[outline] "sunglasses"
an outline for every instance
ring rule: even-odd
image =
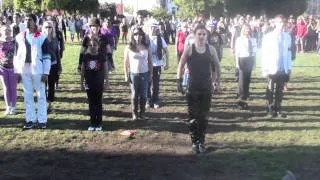
[[[49,29],[53,28],[51,26],[47,26],[43,28]]]
[[[137,36],[142,35],[139,33],[135,33],[132,35]]]

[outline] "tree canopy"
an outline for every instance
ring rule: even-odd
[[[97,12],[98,8],[99,8],[99,4],[98,0],[14,0],[14,8],[19,10],[28,11],[42,11],[48,9],[53,9],[64,10],[70,12],[74,12],[78,11],[84,13],[88,13]]]
[[[207,15],[205,16],[212,15],[217,16],[228,15],[232,16],[238,14],[247,14],[260,15],[265,14],[271,16],[278,14],[291,15],[289,14],[297,15],[302,14],[306,10],[307,6],[307,0],[174,0],[174,3],[179,7],[178,15],[182,18],[190,17],[194,17],[200,13]]]
[[[301,14],[306,10],[307,6],[307,0],[258,0],[260,1],[254,0],[224,0],[225,2],[225,6],[227,10],[229,15],[242,14],[251,14],[258,15],[265,14],[271,16],[273,16],[277,14],[290,15],[290,14],[297,15]]]

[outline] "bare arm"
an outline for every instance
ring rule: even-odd
[[[165,48],[163,48],[164,54],[165,52],[166,60],[166,65],[165,69],[168,69],[169,67],[169,52],[167,47]]]
[[[124,71],[125,81],[128,81],[127,77],[128,79],[129,68],[129,64],[130,66],[129,61],[129,49],[130,48],[126,47],[124,53]]]
[[[219,84],[220,84],[220,80],[221,70],[220,65],[216,51],[214,47],[210,45],[210,52],[213,57],[213,62],[215,69],[215,73],[212,73],[212,79],[218,83]]]
[[[148,51],[148,61],[149,75],[150,81],[152,79],[153,73],[153,68],[152,59],[152,55],[151,48],[149,48]]]
[[[177,72],[177,79],[181,79],[182,78],[183,70],[184,72],[184,67],[186,63],[188,58],[190,55],[191,47],[189,46],[187,46],[184,51],[179,62]]]

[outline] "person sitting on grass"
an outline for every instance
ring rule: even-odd
[[[96,36],[92,36],[88,42],[87,47],[88,47],[84,55],[81,67],[81,71],[85,77],[86,89],[89,105],[90,122],[91,122],[90,126],[88,127],[88,131],[101,131],[102,129],[101,125],[102,121],[102,98],[103,94],[104,74],[104,65],[106,61],[106,57],[103,53],[99,52],[99,38]]]

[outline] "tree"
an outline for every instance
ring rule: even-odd
[[[163,19],[170,18],[170,16],[167,12],[167,11],[162,8],[156,8],[152,10],[151,13],[153,17],[157,20]]]
[[[287,16],[291,14],[296,15],[302,14],[306,9],[307,5],[307,0],[258,0],[260,1],[254,0],[225,0],[225,6],[229,14],[229,15],[242,14],[246,14],[261,15],[264,13],[269,16],[273,16],[277,14],[282,14]]]
[[[133,14],[134,13],[134,9],[132,5],[128,6],[130,5],[124,7],[124,12],[125,12],[129,14]]]
[[[99,12],[102,18],[109,17],[114,17],[116,14],[117,16],[116,7],[115,3],[103,3],[105,4],[101,4],[99,8]]]
[[[81,13],[86,13],[97,12],[97,11],[99,8],[99,4],[98,0],[43,0],[43,9],[47,9],[52,10],[52,9],[63,10],[70,12],[74,12],[78,11]],[[14,0],[17,1],[25,1],[23,0]]]
[[[4,9],[9,8],[13,8],[14,3],[13,2],[12,0],[2,0],[2,8]]]
[[[42,0],[16,0],[12,1],[14,2],[14,9],[18,10],[22,10],[28,12],[35,12],[33,11],[39,12],[41,10],[41,6]]]
[[[223,11],[223,4],[222,6],[220,5],[224,3],[223,2],[223,0],[174,0],[174,3],[179,7],[178,16],[182,18],[193,17],[197,16],[196,15],[201,13],[207,15],[205,16],[209,16],[211,14],[217,14],[222,15]],[[221,12],[220,14],[216,12]]]

